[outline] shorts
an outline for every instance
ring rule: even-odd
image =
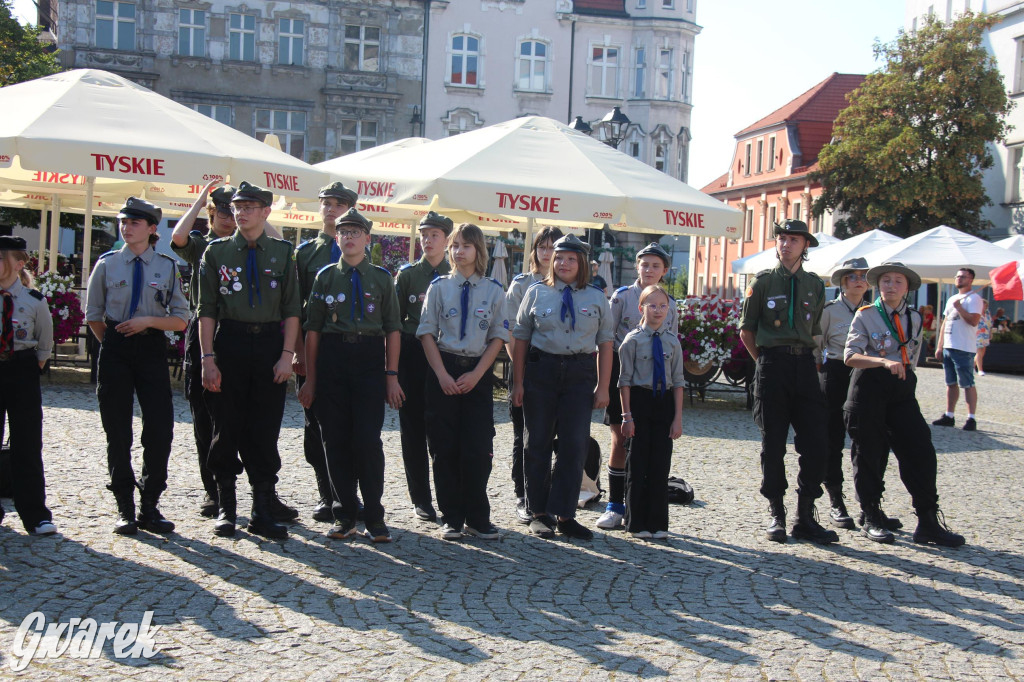
[[[947,386],[957,385],[961,388],[970,388],[975,385],[974,376],[974,363],[975,353],[954,349],[943,349],[943,365],[945,372],[945,382]]]
[[[617,350],[613,351],[611,373],[609,384],[609,404],[605,409],[605,413],[603,423],[609,426],[620,426],[623,422],[621,402],[618,386],[618,381],[620,373],[620,364]]]

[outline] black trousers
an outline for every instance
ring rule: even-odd
[[[216,362],[221,373],[221,392],[205,392],[208,409],[212,419],[213,433],[210,450],[209,465],[217,482],[233,482],[244,469],[251,485],[276,483],[281,464],[278,442],[284,410],[287,383],[274,383],[274,366],[280,358],[283,347],[283,337],[279,323],[266,324],[260,333],[247,333],[243,324],[223,320],[218,326],[214,340]]]
[[[10,423],[11,465],[14,506],[26,531],[33,531],[41,521],[52,521],[52,515],[45,503],[45,482],[42,452],[42,412],[39,368],[34,348],[13,353],[9,360],[0,362],[0,415],[6,413]],[[0,439],[2,439],[3,417],[0,416]]]
[[[420,340],[411,334],[402,334],[399,368],[399,382],[405,395],[405,400],[399,411],[402,450],[402,454],[410,500],[414,505],[431,506],[432,498],[430,483],[430,458],[428,454],[428,436],[425,416],[427,407],[425,399],[426,383],[431,372]]]
[[[303,408],[304,418],[303,448],[305,461],[313,468],[317,481],[329,482],[329,477],[326,461],[326,457],[320,425],[313,408],[307,409]],[[296,375],[296,384],[299,389],[305,384],[306,378],[301,375]]]
[[[161,332],[151,330],[147,333],[125,336],[117,332],[113,324],[108,323],[100,349],[97,368],[97,393],[102,424],[107,437],[107,458],[110,481],[108,488],[116,494],[128,494],[134,491],[136,480],[131,460],[133,406],[136,395],[142,414],[143,467],[138,483],[143,496],[158,497],[166,488],[168,462],[173,434],[173,408],[167,357],[167,337]]]
[[[674,397],[670,389],[656,397],[651,389],[635,386],[630,388],[630,405],[636,433],[627,444],[626,514],[625,521],[626,530],[630,532],[668,530],[669,513],[667,481],[671,467],[672,447],[670,432],[675,413]]]
[[[916,512],[928,512],[937,508],[938,498],[936,488],[937,460],[929,428],[921,413],[916,397],[917,374],[908,370],[905,380],[900,380],[884,368],[854,369],[848,400],[844,407],[847,427],[853,441],[857,445],[854,473],[854,484],[862,505],[879,502],[883,491],[884,462],[890,447],[897,460],[901,479],[911,496]]]
[[[477,529],[487,528],[490,523],[490,507],[486,489],[492,466],[493,407],[492,402],[493,373],[488,370],[469,394],[450,396],[444,394],[436,375],[430,370],[426,385],[426,413],[427,435],[432,455],[434,479],[438,503],[444,522],[460,530],[465,522]],[[476,367],[478,358],[466,358],[442,352],[441,356],[447,371],[454,379]]]
[[[336,519],[355,520],[358,509],[357,485],[362,495],[366,524],[383,521],[385,511],[381,503],[384,481],[384,457],[381,436],[384,418],[386,393],[384,337],[379,337],[356,343],[345,342],[339,334],[322,334],[317,361],[317,392],[313,407],[320,425],[328,472],[334,497],[333,512]]]
[[[217,499],[216,483],[209,465],[209,454],[213,431],[212,420],[206,404],[202,382],[202,374],[201,351],[198,332],[198,318],[193,317],[186,331],[184,366],[184,375],[185,395],[190,408],[194,438],[196,446],[199,470],[203,486],[207,494],[213,499]]]
[[[590,424],[597,373],[595,356],[588,354],[561,356],[542,353],[530,348],[524,378],[524,415],[526,442],[524,462],[527,505],[531,513],[575,518],[585,459],[589,446]],[[553,440],[557,434],[559,441],[559,452],[552,470]]]
[[[763,348],[757,360],[754,381],[754,419],[762,434],[761,461],[762,474],[761,495],[770,499],[783,496],[788,486],[784,460],[789,427],[794,428],[794,446],[799,456],[798,495],[816,498],[821,496],[827,443],[826,412],[813,358],[810,354],[794,355]]]

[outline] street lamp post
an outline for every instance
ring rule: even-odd
[[[577,115],[571,126],[572,128],[577,131],[587,135],[591,135],[593,131],[592,127],[588,123],[583,120],[582,116]]]
[[[606,124],[607,136],[603,141],[610,146],[617,149],[622,140],[625,138],[632,123],[628,117],[621,110],[619,106],[615,106],[612,111],[607,114],[601,119],[601,123]]]

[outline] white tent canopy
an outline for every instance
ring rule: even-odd
[[[772,268],[777,264],[776,249],[773,247],[752,255],[732,261],[731,266],[733,274],[754,274],[763,270]],[[813,247],[808,250],[809,257],[812,257],[817,250],[840,241],[837,237],[822,233],[816,233],[815,236],[819,243],[819,247]]]
[[[824,279],[828,279],[834,271],[840,268],[846,260],[858,257],[864,257],[869,253],[883,246],[901,241],[900,238],[879,229],[875,229],[812,250],[807,261],[803,266],[806,271],[816,273]],[[875,265],[880,264],[869,261],[869,265]]]
[[[1024,256],[1024,235],[1014,235],[1004,239],[994,242],[994,245],[1007,249],[1015,253],[1019,256]]]
[[[987,284],[989,270],[1019,258],[1016,253],[948,226],[939,226],[889,245],[883,246],[864,255],[872,266],[897,260],[919,274],[924,282],[952,282],[957,270],[963,267],[971,268],[976,272],[975,286]]]

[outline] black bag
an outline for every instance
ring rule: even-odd
[[[11,458],[12,453],[8,439],[0,448],[0,497],[9,498],[13,496],[13,482]]]
[[[588,451],[584,463],[584,471],[582,479],[578,507],[583,508],[586,504],[599,501],[605,492],[601,487],[600,482],[601,453],[600,446],[594,438],[590,437],[588,441]],[[558,453],[558,438],[553,441],[553,452]]]
[[[681,478],[675,477],[669,477],[668,482],[668,501],[671,503],[686,505],[692,503],[695,498],[695,494],[691,485]]]

